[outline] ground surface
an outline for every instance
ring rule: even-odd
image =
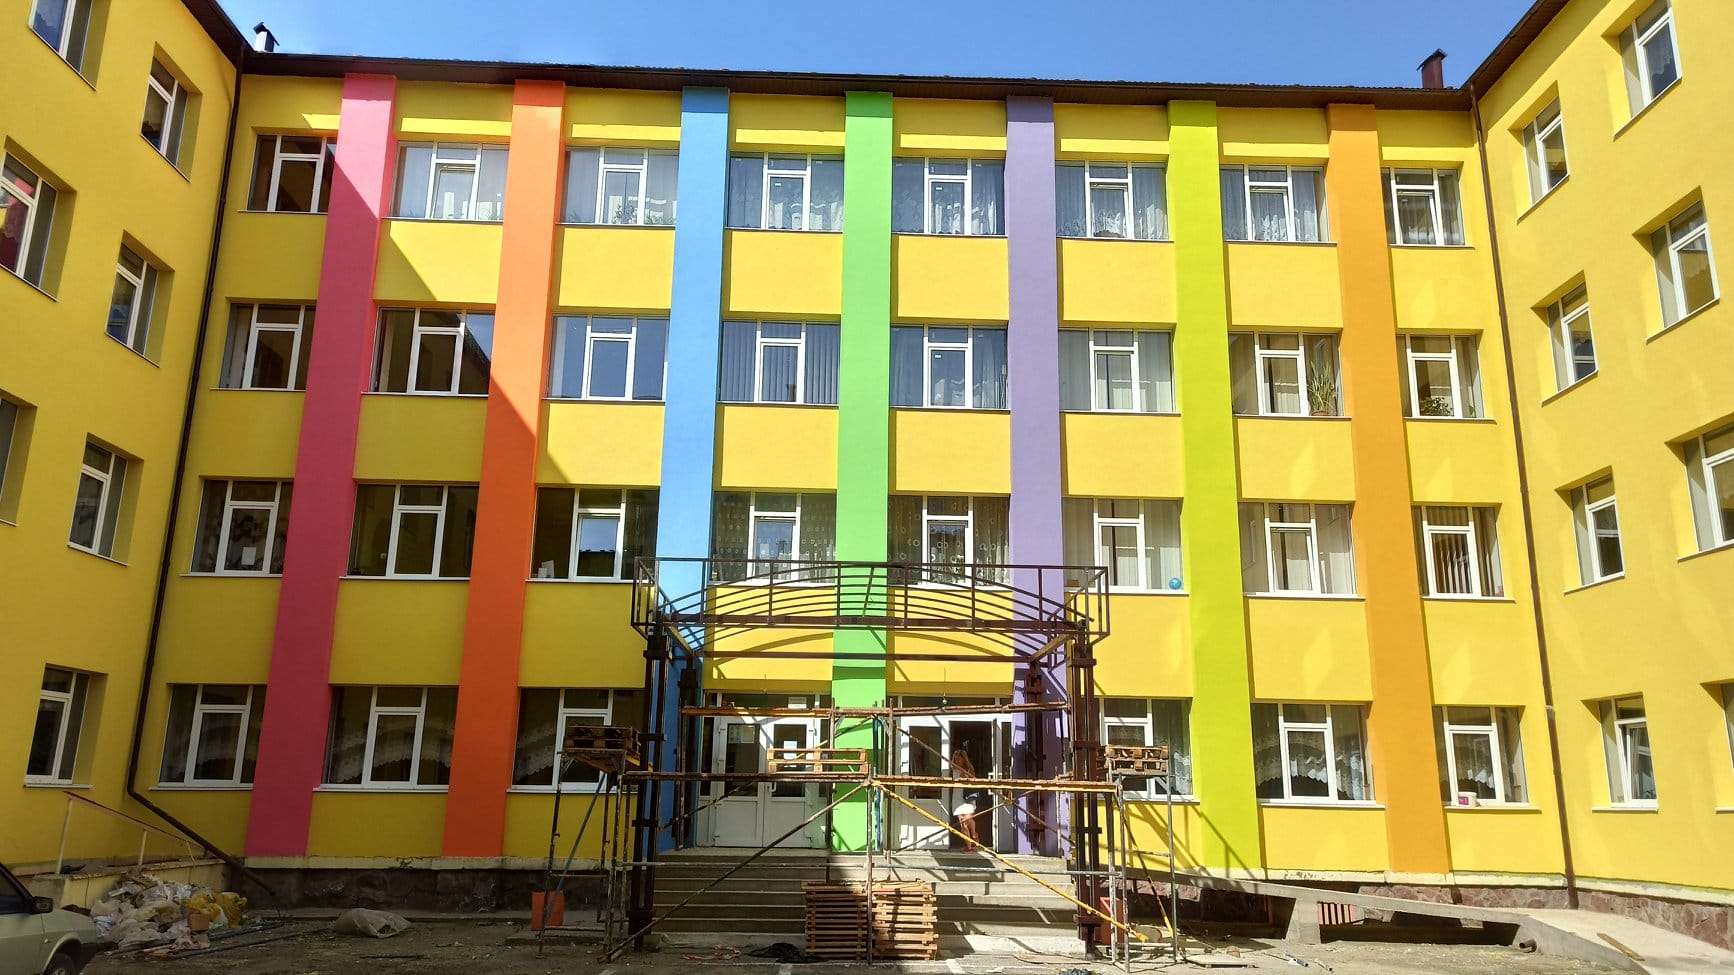
[[[882,963],[877,966],[831,964],[784,966],[747,957],[723,960],[728,950],[676,946],[603,964],[594,945],[550,944],[539,959],[534,944],[507,943],[508,938],[523,941],[522,924],[441,921],[416,923],[395,938],[377,940],[332,936],[323,922],[300,922],[218,946],[287,934],[272,941],[164,961],[139,954],[98,957],[86,971],[91,975],[180,975],[184,973],[246,973],[252,975],[581,975],[716,972],[720,975],[772,975],[906,972],[1023,975],[1052,975],[1079,970],[1105,975],[1119,970],[1109,964],[1055,956],[980,954],[934,963]],[[1283,956],[1287,953],[1307,962],[1307,969],[1343,975],[1451,975],[1492,972],[1514,975],[1605,975],[1613,970],[1585,963],[1527,954],[1508,948],[1473,946],[1396,945],[1341,942],[1317,946],[1286,948],[1279,943],[1237,939],[1235,948],[1254,971],[1303,971]],[[1136,963],[1133,971],[1206,971],[1202,968]]]

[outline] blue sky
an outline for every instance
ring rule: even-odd
[[[287,50],[296,52],[702,68],[1198,82],[1417,86],[1416,65],[1436,47],[1448,51],[1446,83],[1458,85],[1516,22],[1532,0],[1076,0],[702,0],[463,0],[220,0],[243,30],[264,19]],[[872,10],[853,24],[847,10]]]

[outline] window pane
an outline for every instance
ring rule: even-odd
[[[961,182],[944,181],[932,183],[929,216],[930,232],[938,234],[961,234],[965,233],[964,216],[965,184]]]
[[[414,743],[418,718],[414,715],[386,714],[376,716],[371,769],[371,779],[376,782],[411,783],[415,765]]]
[[[837,158],[814,158],[811,163],[812,180],[811,193],[811,220],[807,229],[822,231],[838,232],[843,229],[844,209],[844,162]]]
[[[106,331],[109,336],[123,343],[129,343],[135,304],[138,298],[138,286],[117,270],[109,311]],[[123,248],[123,264],[126,253]]]
[[[930,406],[962,407],[968,405],[965,371],[966,353],[960,349],[930,349],[928,353],[929,367]]]
[[[795,525],[793,520],[778,518],[761,517],[757,519],[754,529],[753,557],[758,559],[781,560],[790,560],[796,557],[795,540]]]
[[[1287,775],[1290,797],[1299,798],[1309,797],[1326,798],[1331,796],[1329,781],[1329,762],[1324,731],[1293,731],[1286,732],[1288,751]]]
[[[763,158],[758,156],[735,156],[730,159],[729,177],[728,226],[742,228],[757,228],[761,226]]]
[[[893,163],[892,211],[894,233],[924,233],[925,161],[920,159],[896,159]]]
[[[608,340],[594,342],[591,347],[591,356],[588,395],[592,397],[623,398],[627,395],[628,361],[629,345],[626,341]]]
[[[578,553],[575,574],[580,577],[615,577],[620,518],[589,515],[580,517],[578,531]]]
[[[1082,237],[1087,234],[1087,193],[1084,166],[1077,164],[1061,164],[1056,167],[1056,200],[1057,232],[1059,236]]]
[[[1415,360],[1413,364],[1415,380],[1415,393],[1419,406],[1420,415],[1426,417],[1452,417],[1456,415],[1455,390],[1452,385],[1450,363],[1439,360]]]
[[[1263,376],[1267,398],[1267,412],[1283,415],[1301,415],[1303,411],[1301,390],[1300,363],[1298,359],[1286,357],[1270,357],[1263,360]]]
[[[800,385],[800,378],[798,366],[799,350],[798,346],[782,345],[769,345],[761,347],[759,402],[797,402]]]
[[[104,485],[102,481],[87,474],[81,474],[75,498],[75,506],[70,535],[71,543],[88,549],[95,549],[97,540],[97,524],[101,508]]]
[[[278,182],[277,195],[273,203],[273,209],[280,212],[293,212],[306,213],[315,211],[316,203],[318,164],[313,160],[290,159],[279,162],[277,176]]]
[[[391,570],[394,575],[432,575],[435,563],[436,543],[435,537],[439,516],[431,512],[407,512],[399,514],[396,558]]]
[[[1399,191],[1397,198],[1397,216],[1402,244],[1430,245],[1440,243],[1435,232],[1433,208],[1434,198],[1432,192],[1419,193]]]
[[[778,175],[774,174],[768,180],[768,202],[765,229],[796,230],[805,229],[804,215],[806,179],[802,176]]]
[[[1492,746],[1491,736],[1486,734],[1457,732],[1451,736],[1452,754],[1456,775],[1454,791],[1475,794],[1479,799],[1492,801],[1498,799],[1497,782],[1497,771]]]
[[[1680,272],[1680,284],[1684,302],[1682,314],[1691,314],[1714,300],[1716,296],[1710,257],[1708,233],[1698,235],[1676,249]]]
[[[1330,711],[1338,786],[1337,798],[1343,800],[1367,800],[1372,799],[1364,750],[1364,721],[1361,708],[1353,706],[1331,706]]]
[[[1109,586],[1136,588],[1142,588],[1145,584],[1141,571],[1141,554],[1137,542],[1137,529],[1131,526],[1117,526],[1105,525],[1102,529],[1102,543],[1101,563],[1109,569]]]
[[[145,108],[141,131],[146,140],[166,154],[168,149],[167,136],[170,104],[156,88],[147,89]]]
[[[488,391],[494,320],[493,314],[467,313],[464,318],[458,387],[458,393],[469,395],[485,395]]]
[[[1099,352],[1095,356],[1095,399],[1099,409],[1131,411],[1135,407],[1131,354]]]
[[[678,166],[678,154],[673,152],[653,152],[648,155],[647,166],[647,177],[644,189],[643,212],[644,225],[668,226],[674,224],[677,206]]]
[[[55,752],[59,744],[60,733],[66,710],[66,701],[42,699],[38,704],[38,710],[27,761],[26,774],[30,776],[52,776],[55,772]]]
[[[236,779],[240,740],[244,714],[230,712],[205,712],[201,718],[199,739],[194,757],[193,778],[201,780],[231,780]]]
[[[452,486],[446,490],[445,517],[439,575],[446,578],[463,578],[469,575],[475,528],[479,490],[474,486]]]
[[[537,494],[531,573],[532,578],[544,579],[563,578],[568,576],[573,516],[573,490],[565,488],[539,488]]]
[[[434,176],[432,206],[429,215],[435,219],[462,220],[470,219],[470,198],[475,188],[475,168],[468,166],[454,166],[441,164],[436,167]]]
[[[1286,192],[1254,190],[1251,194],[1251,239],[1261,241],[1286,241],[1290,239],[1288,226],[1289,214],[1288,196]]]
[[[403,149],[399,167],[397,216],[405,218],[425,218],[427,214],[427,193],[432,165],[433,151],[431,146],[410,146]]]
[[[1090,204],[1093,223],[1091,235],[1101,238],[1123,238],[1128,236],[1128,225],[1129,207],[1127,199],[1128,189],[1122,185],[1090,186]]]
[[[1623,727],[1624,745],[1629,773],[1629,799],[1653,801],[1657,798],[1656,785],[1652,754],[1646,724],[1640,723]]]
[[[271,536],[271,510],[259,508],[233,508],[231,512],[224,571],[264,571],[267,567],[264,560],[266,547]]]
[[[638,202],[641,189],[639,172],[630,171],[606,171],[602,179],[602,223],[620,225],[635,225],[639,221]]]
[[[971,330],[973,366],[972,387],[972,406],[978,409],[1004,409],[1006,405],[1006,383],[1007,367],[1006,348],[1007,334],[1005,329],[984,328]]]
[[[636,338],[634,353],[633,400],[657,401],[662,399],[665,371],[667,319],[638,319],[634,331]]]
[[[1661,92],[1679,78],[1678,66],[1675,60],[1670,28],[1658,32],[1642,45],[1643,57],[1651,97]]]
[[[279,329],[255,329],[253,341],[253,368],[247,379],[247,387],[255,389],[291,389],[294,378],[290,368],[298,341],[297,332]]]
[[[1274,588],[1279,591],[1313,591],[1311,558],[1308,544],[1310,533],[1298,530],[1276,530],[1272,533]]]
[[[600,150],[590,147],[569,149],[566,178],[563,221],[567,223],[596,224],[596,200],[599,171]]]
[[[1166,172],[1159,167],[1135,166],[1132,170],[1133,205],[1135,209],[1134,234],[1138,239],[1153,240],[1167,239],[1168,234],[1164,177]]]
[[[1004,167],[1002,161],[977,161],[971,162],[971,208],[969,233],[977,235],[998,235],[1003,233]]]

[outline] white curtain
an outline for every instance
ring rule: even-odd
[[[1158,413],[1175,413],[1172,356],[1172,336],[1169,332],[1145,330],[1137,333],[1140,373],[1141,401],[1138,408],[1143,412]]]
[[[470,219],[485,221],[503,221],[508,159],[508,150],[501,147],[485,147],[481,150],[476,193],[476,209]]]
[[[763,181],[764,157],[759,155],[737,155],[730,158],[727,209],[727,226],[734,228],[757,228],[761,226],[763,199]]]
[[[1245,198],[1245,170],[1240,167],[1226,167],[1221,170],[1221,203],[1225,240],[1242,241],[1249,239]]]
[[[1322,174],[1312,170],[1296,170],[1291,172],[1294,218],[1294,241],[1322,241],[1323,210],[1322,205],[1323,197]]]
[[[1004,165],[998,161],[978,161],[971,162],[971,208],[969,233],[976,235],[999,235],[1004,233],[1003,205],[1004,189]]]
[[[810,199],[810,219],[805,229],[817,231],[839,232],[843,230],[844,210],[844,161],[838,157],[815,157],[811,160],[809,193]]]
[[[1183,588],[1181,548],[1180,502],[1169,500],[1154,500],[1144,502],[1147,571],[1151,589],[1166,590]]]
[[[1441,171],[1436,174],[1439,188],[1439,202],[1442,221],[1443,243],[1452,246],[1462,246],[1465,242],[1459,181],[1459,173],[1455,171]]]
[[[798,558],[811,561],[829,561],[835,558],[836,538],[836,495],[827,493],[808,493],[800,495],[801,536],[799,540]]]
[[[979,497],[974,499],[972,560],[978,564],[1003,565],[1009,561],[1009,497]],[[981,570],[982,575],[1001,583],[1009,582],[1009,573],[1004,570]]]
[[[672,225],[676,219],[678,171],[678,154],[671,152],[650,152],[647,159],[647,176],[644,191],[643,223],[647,225]]]
[[[1056,210],[1058,235],[1064,237],[1083,237],[1087,235],[1088,227],[1086,212],[1087,204],[1087,187],[1084,164],[1079,163],[1063,163],[1056,166]]]
[[[1350,508],[1346,505],[1314,505],[1314,513],[1316,528],[1321,590],[1332,594],[1353,594],[1355,590],[1353,571],[1353,554],[1350,527]]]
[[[922,327],[894,326],[891,330],[891,373],[890,404],[895,407],[920,407],[926,405],[926,392],[923,382],[924,348],[924,336]]]
[[[1372,796],[1368,764],[1366,759],[1363,708],[1355,705],[1332,705],[1330,711],[1338,786],[1337,798],[1343,800],[1370,800]]]
[[[1233,413],[1239,415],[1256,415],[1260,413],[1255,339],[1251,333],[1230,333],[1229,338],[1229,348]]]
[[[593,147],[578,147],[569,150],[563,219],[564,223],[591,224],[596,223],[596,196],[600,162],[600,149]]]
[[[1255,780],[1255,792],[1259,799],[1281,799],[1286,797],[1277,704],[1254,703],[1252,707],[1252,721]]]
[[[1143,166],[1134,166],[1130,172],[1134,206],[1134,236],[1139,239],[1150,240],[1166,240],[1168,236],[1165,181],[1165,169],[1161,167]]]
[[[998,328],[973,328],[971,332],[973,367],[972,384],[973,388],[972,407],[979,409],[1006,409],[1007,347],[1007,330]]]
[[[1095,503],[1092,499],[1078,498],[1065,498],[1062,502],[1061,520],[1062,532],[1063,559],[1066,566],[1087,567],[1096,565],[1095,545],[1093,536]],[[1085,580],[1083,573],[1070,573],[1066,581],[1068,585],[1081,585]]]
[[[896,159],[893,163],[892,207],[893,233],[924,234],[925,182],[926,163],[924,159]]]
[[[1090,345],[1089,332],[1081,329],[1060,329],[1059,334],[1059,360],[1061,408],[1066,411],[1088,411],[1092,408],[1090,372]]]

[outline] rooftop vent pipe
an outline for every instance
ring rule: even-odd
[[[264,22],[260,22],[254,26],[255,35],[254,48],[261,53],[272,53],[276,49],[278,40]]]
[[[1437,49],[1418,66],[1422,76],[1422,88],[1427,89],[1441,89],[1445,87],[1443,76],[1443,65],[1447,54],[1441,49]]]

